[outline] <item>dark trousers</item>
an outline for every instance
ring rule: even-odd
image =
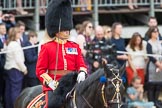
[[[148,87],[148,100],[151,101],[156,102],[158,100],[160,93],[161,87],[158,85],[153,84],[149,84]]]
[[[0,67],[0,104],[4,104],[4,94],[5,88],[4,90],[5,85],[4,76],[4,69],[1,69]]]
[[[5,87],[6,85],[5,90],[5,104],[6,108],[14,108],[14,103],[16,100],[16,99],[19,95],[22,89],[23,77],[24,76],[23,73],[16,69],[10,69],[12,70],[7,70],[6,73],[6,83]]]

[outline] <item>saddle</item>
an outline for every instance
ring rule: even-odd
[[[59,80],[59,84],[55,90],[54,90],[53,94],[49,97],[51,102],[50,106],[51,104],[51,106],[55,106],[55,108],[60,108],[60,106],[64,106],[64,105],[67,101],[73,97],[73,93],[75,86],[75,85],[77,82],[77,74],[76,72],[72,72],[64,76]],[[42,93],[36,97],[28,104],[27,108],[44,108],[45,104],[46,104],[45,101],[45,95],[46,94]]]
[[[40,94],[33,99],[32,100],[28,105],[27,108],[45,108],[46,103],[45,98],[45,93],[42,93]],[[67,100],[72,100],[72,106],[76,106],[75,99],[75,86],[68,94],[67,92],[66,99],[64,100],[69,101]]]
[[[42,93],[40,94],[33,99],[28,105],[27,108],[45,108],[45,103],[46,105],[45,98],[45,93]]]

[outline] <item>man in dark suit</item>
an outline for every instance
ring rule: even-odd
[[[5,54],[0,54],[0,104],[4,99],[4,66],[6,58],[5,60]],[[0,23],[0,52],[3,51],[3,50],[6,46],[7,35],[6,34],[6,25],[4,23]]]
[[[26,42],[28,42],[28,35],[25,34],[25,23],[21,21],[18,21],[16,25],[16,27],[19,27],[20,29],[21,34],[20,41],[22,47],[24,47]]]

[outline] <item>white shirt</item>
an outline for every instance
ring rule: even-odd
[[[25,72],[27,68],[26,67],[24,63],[25,61],[24,54],[22,48],[19,43],[15,41],[11,41],[7,47],[7,51],[10,51],[6,54],[6,58],[5,69],[8,70],[9,70],[13,68],[17,69],[22,72]]]
[[[141,54],[147,54],[146,53],[146,47],[144,47],[144,45],[142,50],[139,50],[133,51],[133,49],[131,49],[129,45],[126,47],[127,52],[130,53],[135,54],[139,54],[141,55],[131,55],[132,64],[134,65],[136,69],[138,69],[142,68],[142,69],[146,67],[146,63],[145,60],[147,57]],[[128,65],[128,64],[127,63],[127,65]]]
[[[162,49],[161,42],[158,40],[154,42],[150,40],[147,42],[150,43],[152,47],[152,53],[154,54],[161,55],[162,53]],[[161,61],[162,59],[161,57],[153,57],[157,59],[155,60]]]
[[[85,56],[86,52],[86,49],[85,51],[84,46],[86,43],[85,37],[81,34],[77,36],[76,41],[76,42],[79,46],[83,55]]]

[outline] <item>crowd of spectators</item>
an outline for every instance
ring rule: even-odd
[[[135,107],[141,107],[150,108],[154,105],[158,108],[162,107],[160,104],[159,97],[161,88],[162,80],[157,78],[157,76],[162,77],[162,73],[161,72],[162,68],[161,57],[150,56],[146,56],[146,54],[153,54],[162,55],[162,37],[158,28],[158,23],[155,17],[150,17],[148,23],[148,29],[145,36],[141,36],[141,34],[137,32],[133,33],[129,42],[128,45],[125,45],[125,41],[122,37],[122,31],[123,25],[119,22],[115,22],[111,27],[106,25],[99,25],[95,27],[91,21],[85,21],[81,24],[77,24],[76,27],[77,36],[70,39],[79,44],[83,56],[86,64],[88,68],[88,73],[89,75],[96,71],[101,65],[102,59],[107,63],[112,63],[113,60],[116,59],[115,63],[119,65],[119,67],[126,63],[126,69],[125,73],[122,77],[125,84],[128,88],[126,92],[127,93],[128,105]],[[0,51],[11,51],[5,54],[0,54],[0,108],[2,103],[5,108],[13,108],[13,105],[16,98],[24,88],[34,86],[40,84],[35,74],[35,68],[37,60],[38,54],[38,48],[33,48],[22,50],[22,47],[31,46],[38,44],[37,35],[36,31],[30,31],[26,35],[25,24],[21,21],[16,22],[14,14],[6,14],[0,13]],[[102,46],[115,44],[116,50],[128,52],[130,54],[116,54],[111,57],[105,58],[100,56],[99,52],[94,52],[92,56],[88,56],[88,49],[87,45],[93,44],[98,43],[104,45]],[[92,9],[91,4],[91,0],[79,0],[78,4],[88,4],[87,7],[83,7],[78,11],[89,11]],[[22,0],[17,0],[18,9],[16,10],[19,14],[24,15],[29,13],[22,8]],[[136,0],[129,0],[128,8],[134,9],[139,7],[132,2],[136,2]],[[143,95],[146,90],[147,93],[148,103],[143,102]],[[46,9],[44,8],[40,8],[40,14],[46,14]],[[46,5],[46,0],[41,0],[39,5]],[[140,54],[135,56],[134,53]],[[102,0],[99,1],[102,2]],[[155,78],[153,76],[154,74]]]
[[[160,80],[160,77],[162,77],[162,72],[161,74],[162,68],[161,57],[157,56],[148,56],[145,54],[153,54],[160,55],[162,54],[162,50],[161,37],[160,32],[158,28],[158,23],[156,18],[154,17],[150,17],[148,21],[148,29],[145,35],[146,36],[141,36],[141,35],[138,31],[132,34],[131,38],[128,44],[126,45],[125,46],[125,41],[122,37],[122,31],[123,25],[119,22],[117,22],[113,23],[112,27],[99,25],[94,28],[93,24],[89,21],[85,21],[81,24],[76,25],[76,30],[78,34],[75,39],[72,40],[79,44],[80,47],[83,55],[88,67],[88,73],[90,74],[94,72],[99,68],[101,67],[102,60],[104,59],[107,63],[111,63],[112,59],[101,57],[99,57],[98,53],[95,52],[95,47],[93,47],[94,52],[93,55],[89,56],[88,57],[89,49],[86,48],[91,44],[94,45],[99,43],[100,42],[104,43],[103,46],[107,45],[107,44],[111,45],[115,44],[117,52],[118,51],[124,51],[128,53],[129,54],[119,54],[117,53],[113,59],[116,59],[119,66],[126,64],[126,69],[125,73],[122,78],[125,82],[126,87],[128,87],[127,91],[128,105],[136,107],[148,108],[152,108],[153,104],[154,105],[158,108],[162,108],[160,100],[159,102],[159,97],[161,88],[162,80]],[[147,94],[147,99],[148,103],[145,103],[143,97],[145,91]],[[107,52],[107,55],[109,55],[109,52]]]
[[[15,16],[12,14],[1,14],[0,17],[0,50],[1,52],[5,51],[8,53],[4,53],[0,54],[0,108],[12,108],[14,107],[14,103],[16,99],[22,90],[23,89],[27,87],[30,87],[38,85],[39,83],[38,79],[36,78],[35,71],[38,54],[38,49],[39,48],[35,47],[28,49],[23,50],[22,47],[31,46],[38,44],[37,34],[36,32],[31,30],[31,31],[26,32],[26,26],[24,22],[15,20]]]

